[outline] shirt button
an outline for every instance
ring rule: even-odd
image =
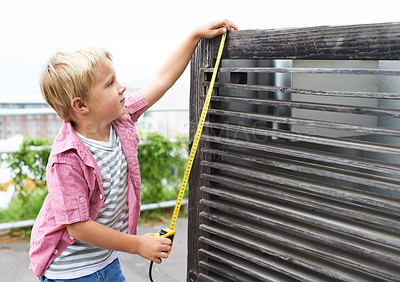
[[[133,156],[132,158],[132,162],[134,165],[135,161],[135,158]]]
[[[100,199],[103,199],[103,195],[101,193],[99,196]]]
[[[72,236],[70,236],[70,239],[72,240],[76,239]]]
[[[56,255],[57,253],[58,255],[58,250],[56,248],[53,253]]]

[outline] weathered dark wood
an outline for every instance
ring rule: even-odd
[[[299,202],[310,209],[317,208],[327,210],[333,214],[343,214],[350,217],[354,217],[360,220],[368,220],[372,219],[376,224],[388,224],[392,225],[393,223],[400,228],[399,224],[400,224],[398,216],[396,216],[388,220],[383,216],[377,216],[376,210],[366,209],[359,206],[355,207],[354,203],[347,203],[324,198],[324,197],[313,196],[309,194],[299,191],[299,189],[291,189],[287,187],[277,186],[270,184],[268,186],[268,197],[277,200],[283,200],[294,205]],[[265,185],[248,181],[243,181],[235,177],[228,177],[216,174],[212,175],[206,174],[202,174],[201,177],[226,187],[233,187],[232,189],[238,190],[246,193],[259,195],[260,197],[265,196]]]
[[[244,119],[249,119],[257,121],[265,121],[282,123],[296,125],[303,125],[310,126],[316,128],[325,128],[337,130],[342,130],[352,132],[390,136],[400,136],[400,129],[388,129],[376,127],[369,127],[342,123],[332,122],[318,121],[306,119],[285,117],[281,116],[260,114],[238,112],[236,111],[227,111],[223,110],[209,109],[208,114],[210,115],[223,116],[236,117]]]
[[[197,227],[200,225],[199,208],[199,200],[204,197],[200,190],[200,157],[199,159],[201,145],[200,143],[195,159],[194,159],[188,183],[189,188],[189,192],[188,196],[189,200],[188,215],[188,249],[187,272],[187,281],[197,281],[198,279],[197,275],[199,271],[199,255],[198,251],[200,248],[199,241],[200,231]],[[189,142],[191,148],[200,116],[203,100],[197,98],[204,94],[204,87],[202,84],[204,77],[197,71],[202,68],[211,66],[210,45],[208,40],[202,40],[199,44],[193,56],[191,63],[191,79],[190,102],[190,125]]]
[[[223,279],[220,278],[223,277],[231,280],[232,281],[246,281],[247,277],[242,274],[238,271],[233,268],[226,269],[223,264],[219,263],[215,263],[215,261],[211,262],[213,263],[208,263],[204,261],[200,261],[200,267],[206,270],[210,270],[206,272],[212,272],[213,274],[204,275],[204,273],[200,273],[199,277],[201,281],[217,282],[219,282]],[[203,251],[202,249],[201,252]]]
[[[357,114],[361,114],[377,116],[385,116],[400,117],[400,110],[394,109],[384,109],[378,108],[364,107],[341,105],[332,105],[316,103],[302,102],[293,101],[258,99],[251,99],[236,97],[215,96],[211,98],[211,101],[215,101],[246,104],[259,105],[269,106],[286,107],[304,109],[324,111],[336,112]]]
[[[335,26],[322,26],[306,28],[301,28],[261,30],[242,30],[229,32],[227,38],[223,58],[236,59],[330,59],[334,58],[340,60],[396,60],[400,59],[400,22],[390,23],[363,25]],[[212,55],[214,58],[218,50],[219,38],[212,39]]]
[[[288,160],[278,157],[268,156],[267,158],[260,155],[250,154],[242,154],[232,150],[228,152],[214,149],[203,149],[202,151],[213,155],[233,158],[240,161],[240,160],[256,164],[261,164],[265,166],[272,166],[280,168],[288,169],[288,170],[301,172],[305,174],[310,174],[342,180],[372,186],[379,189],[395,191],[400,191],[400,181],[385,177],[377,176],[365,173],[336,168],[323,165],[319,165],[295,160]],[[397,223],[391,223],[397,225],[400,232],[400,217],[396,217]]]
[[[191,61],[190,108],[189,119],[190,117],[189,141],[190,149],[193,143],[196,127],[199,117],[200,100],[196,98],[202,94],[202,83],[203,79],[197,71],[200,68],[204,65],[204,59],[206,55],[205,46],[205,41],[199,43]],[[189,197],[188,214],[188,226],[199,226],[198,209],[197,201],[199,201],[196,187],[198,186],[199,178],[198,169],[199,171],[199,159],[196,157],[193,163],[191,174],[188,181],[189,188],[188,199]],[[198,244],[198,228],[188,228],[188,242],[188,246],[187,267],[187,281],[197,281],[198,265],[199,260],[197,251],[199,247]]]
[[[319,95],[323,96],[342,97],[366,98],[383,99],[400,99],[400,93],[371,92],[365,92],[343,91],[330,91],[307,89],[303,89],[287,87],[283,87],[263,85],[242,84],[228,83],[221,83],[217,82],[214,87],[222,87],[240,89],[245,90],[260,91],[279,92],[291,94]],[[203,85],[209,85],[209,82],[203,82]]]
[[[252,240],[234,233],[229,232],[229,227],[225,230],[222,228],[213,228],[209,226],[202,226],[200,227],[218,236],[215,238],[229,238],[229,240],[223,240],[219,239],[208,241],[209,244],[213,245],[217,248],[221,248],[223,244],[230,244],[232,241],[244,246],[255,249],[255,253],[258,254],[257,250],[262,250],[262,252],[269,255],[260,260],[253,262],[267,268],[271,268],[288,276],[295,277],[301,281],[329,281],[329,278],[321,279],[323,274],[342,281],[351,281],[346,268],[339,264],[344,264],[354,269],[364,269],[369,272],[354,271],[351,277],[357,281],[372,281],[375,275],[389,279],[394,279],[396,276],[396,271],[394,267],[389,267],[385,270],[381,269],[374,269],[366,266],[360,259],[365,253],[357,247],[352,245],[352,238],[342,234],[339,235],[327,230],[325,234],[318,235],[306,222],[292,222],[287,226],[280,224],[279,219],[275,219],[274,228],[264,229],[263,222],[272,223],[268,213],[256,213],[245,206],[238,204],[233,204],[229,206],[220,201],[211,202],[209,201],[201,201],[206,205],[210,205],[216,209],[225,211],[228,215],[219,214],[215,216],[203,213],[201,215],[221,224],[228,226],[233,226],[235,230],[242,231],[250,231],[252,234],[259,233],[259,238],[252,238]],[[310,271],[298,271],[294,268],[290,269],[280,261],[275,259],[275,257],[283,258],[283,261],[288,260],[299,266],[305,266]],[[299,254],[294,256],[284,248],[277,248],[277,246],[289,246],[299,249]],[[322,250],[321,245],[316,242],[320,240],[324,241],[330,245],[336,246],[337,250],[329,249]],[[338,261],[337,256],[345,244],[353,251],[344,253]],[[317,254],[322,259],[318,261],[307,261],[310,257],[305,254],[310,253]],[[232,252],[238,247],[234,245],[229,248],[223,248],[227,252]],[[298,230],[297,234],[301,233],[303,237],[293,236],[293,230]],[[317,277],[311,277],[313,271],[318,271]],[[253,224],[248,224],[248,218],[252,218]],[[237,256],[247,255],[245,250],[242,254],[238,253]],[[379,258],[379,253],[370,256]],[[360,246],[365,248],[368,249],[368,246]],[[248,257],[248,260],[253,261],[254,260]],[[273,243],[280,242],[279,245]],[[258,255],[254,259],[258,260]],[[265,263],[270,265],[262,265]],[[299,277],[296,275],[303,275]]]
[[[233,281],[270,281],[267,276],[261,276],[255,271],[249,271],[249,265],[243,265],[243,261],[235,257],[230,257],[223,251],[217,251],[211,252],[201,248],[200,252],[204,257],[208,258],[214,262],[217,261],[229,266],[229,269],[239,270],[243,272],[252,274],[252,280],[246,279],[240,279],[240,276],[235,275]],[[226,281],[226,279],[217,278],[215,280],[211,278],[211,274],[205,275],[202,273],[200,281],[211,281],[215,282]],[[206,238],[202,237],[198,239],[200,239],[203,244],[215,247],[217,245],[211,243],[211,241]],[[230,277],[224,274],[228,271],[220,271],[219,268],[217,274],[224,276],[227,278]],[[212,244],[207,244],[208,241]],[[213,280],[209,280],[210,278]],[[278,281],[280,280],[275,280]]]
[[[253,169],[247,169],[242,167],[220,163],[203,161],[201,165],[231,172],[236,176],[244,175],[252,179],[257,180],[271,182],[291,187],[300,188],[304,191],[315,192],[326,195],[349,200],[355,203],[367,204],[378,208],[383,207],[399,212],[400,208],[397,201],[392,199],[388,199],[375,194],[365,193],[353,189],[327,184],[320,183],[316,181],[306,179],[292,176]],[[400,241],[395,242],[387,241],[385,238],[386,243],[400,245]]]
[[[341,74],[364,75],[375,75],[396,76],[400,76],[400,70],[373,69],[366,69],[332,68],[283,68],[261,67],[226,67],[218,69],[219,73],[226,73],[224,72],[245,74],[250,73],[294,73],[317,74]],[[213,68],[205,68],[200,71],[209,73],[213,72]],[[233,83],[239,83],[241,82],[236,82],[230,81]]]
[[[312,143],[333,146],[337,146],[343,148],[355,149],[363,151],[374,152],[385,154],[389,154],[400,155],[400,147],[396,146],[388,146],[384,144],[378,144],[348,139],[340,138],[333,138],[323,137],[299,133],[280,130],[269,129],[253,128],[235,125],[205,122],[204,127],[207,127],[225,130],[229,130],[235,132],[241,132],[249,135],[270,136],[278,138],[287,139],[295,141],[299,141]]]
[[[344,156],[326,152],[319,152],[319,151],[302,148],[291,147],[284,144],[264,143],[265,144],[259,143],[232,139],[214,136],[204,135],[201,137],[205,140],[223,145],[232,146],[238,148],[247,148],[265,152],[281,154],[289,157],[293,157],[305,159],[311,162],[323,159],[325,162],[337,165],[340,164],[356,168],[361,168],[380,173],[394,174],[399,175],[400,173],[400,164],[392,164],[384,162],[380,162],[375,160],[366,160],[361,158],[350,156]]]
[[[206,123],[189,182],[188,281],[290,281],[295,279],[303,281],[399,281],[400,247],[399,237],[400,227],[400,128],[397,123],[400,116],[399,65],[395,62],[382,62],[377,69],[357,68],[290,68],[288,64],[273,63],[274,59],[295,60],[400,60],[400,22],[376,24],[332,27],[327,26],[295,29],[234,31],[229,32]],[[220,41],[218,37],[211,40],[202,40],[192,62],[190,125],[190,141],[194,135]],[[323,87],[317,84],[297,83],[318,78],[324,83],[335,75],[346,78],[353,87]],[[362,84],[351,75],[362,75]]]

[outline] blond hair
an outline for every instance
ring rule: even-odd
[[[90,48],[81,50],[65,52],[59,52],[51,57],[47,65],[40,75],[40,86],[43,97],[50,107],[52,107],[64,121],[71,121],[71,101],[76,97],[80,97],[85,101],[89,101],[89,92],[94,85],[95,79],[94,72],[97,67],[108,60],[112,61],[111,55],[107,50],[98,48]]]

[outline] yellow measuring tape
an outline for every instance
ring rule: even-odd
[[[205,120],[209,106],[214,85],[219,65],[221,59],[225,41],[226,37],[226,32],[222,37],[218,52],[216,61],[211,80],[205,100],[202,112],[201,113],[200,118],[195,135],[187,164],[182,181],[178,196],[169,228],[162,229],[156,236],[159,237],[163,237],[171,239],[171,247],[174,238],[175,232],[174,228],[177,220],[183,198],[184,194],[188,181],[191,170],[198,146],[203,128]]]

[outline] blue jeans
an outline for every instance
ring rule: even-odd
[[[126,282],[126,280],[122,273],[122,272],[118,258],[110,264],[104,268],[92,274],[82,277],[74,279],[49,279],[44,276],[39,277],[39,282],[76,282],[108,282],[106,281],[113,282]]]

